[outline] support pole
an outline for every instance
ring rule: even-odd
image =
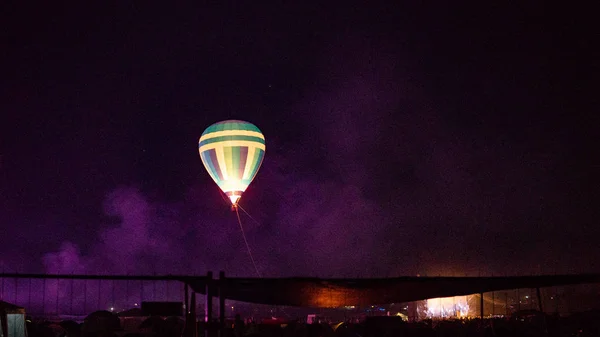
[[[543,305],[541,296],[541,292],[539,287],[537,287],[536,290],[539,311],[543,313]]]
[[[83,307],[83,311],[82,313],[86,315],[88,314],[87,311],[87,280],[84,280],[84,286],[83,284],[84,290],[84,298]]]
[[[495,293],[496,292],[492,291],[492,311],[491,316],[494,317],[495,315]]]
[[[186,283],[184,283],[184,311],[186,315],[190,313],[189,302],[189,295],[188,284]]]
[[[112,292],[111,307],[111,311],[116,310],[118,309],[114,309],[116,305],[115,304],[115,283],[113,279],[111,284],[112,288]]]
[[[538,306],[539,310],[543,316],[544,328],[545,336],[548,336],[548,326],[546,316],[543,311],[543,307],[542,303],[541,292],[539,287],[536,288],[536,293],[538,301]]]
[[[226,335],[225,312],[226,309],[225,304],[226,297],[225,299],[225,275],[224,271],[220,271],[219,276],[219,283],[218,288],[219,294],[219,314],[220,332],[220,336],[223,337]]]
[[[192,291],[190,305],[190,313],[188,314],[189,320],[189,324],[186,323],[186,326],[187,332],[186,336],[193,337],[197,337],[198,335],[198,329],[196,317],[197,317],[196,312],[196,295],[195,291]]]
[[[14,278],[14,301],[15,303],[19,303],[18,298],[18,282],[19,278],[17,277],[18,278]]]
[[[98,294],[97,309],[95,310],[101,310],[106,309],[100,304],[101,302],[102,297],[101,286],[101,279],[98,279]]]
[[[484,315],[484,292],[480,293],[480,316],[483,321]]]
[[[46,305],[46,278],[44,278],[43,281],[42,303],[42,313],[45,317],[46,313],[45,311]]]
[[[213,275],[211,271],[207,272],[207,277],[205,285],[205,316],[204,320],[205,326],[205,337],[211,337],[210,328],[212,321],[212,303],[213,279]]]
[[[31,283],[32,283],[31,279],[29,279],[28,290],[28,307],[31,308],[31,288],[32,290]]]
[[[73,291],[73,285],[74,281],[75,280],[71,279],[70,286],[70,313],[71,315],[75,315],[73,307],[73,300],[74,296]]]
[[[60,302],[59,298],[60,282],[59,284],[60,279],[57,279],[56,286],[56,314],[58,317],[59,313],[59,302]]]

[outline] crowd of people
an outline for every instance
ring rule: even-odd
[[[524,337],[543,336],[547,337],[588,336],[600,336],[600,311],[593,311],[561,317],[556,315],[534,314],[485,319],[425,320],[414,322],[406,322],[394,317],[380,319],[368,318],[361,322],[340,322],[336,323],[318,322],[308,324],[299,320],[294,320],[281,324],[258,322],[237,316],[226,324],[224,337],[374,337],[403,336],[426,337],[455,336],[459,337],[476,336],[505,336]],[[55,322],[27,320],[28,337],[139,337],[143,336],[170,337],[182,336],[185,329],[185,321],[179,317],[147,317],[140,323],[136,332],[125,331],[122,319],[109,312],[101,312],[90,316],[81,324],[71,321]],[[201,322],[197,326],[197,336],[201,337],[205,335],[205,330],[209,330],[211,337],[221,336],[218,332],[222,326],[216,323],[207,328]]]

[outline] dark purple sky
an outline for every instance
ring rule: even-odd
[[[121,4],[117,7],[60,6],[54,4],[2,9],[2,73],[0,77],[0,263],[6,271],[30,272],[141,273],[199,273],[224,270],[230,275],[254,275],[236,220],[203,167],[197,152],[197,139],[209,124],[232,117],[254,122],[267,137],[267,153],[261,170],[240,203],[256,221],[242,214],[249,242],[263,276],[342,276],[452,275],[599,272],[598,212],[597,101],[591,97],[599,56],[592,48],[593,27],[572,8],[556,12],[540,6],[480,5],[332,7],[183,7]]]

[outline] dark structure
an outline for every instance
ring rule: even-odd
[[[188,321],[195,319],[196,292],[205,295],[204,326],[208,329],[214,327],[207,323],[213,322],[212,301],[214,297],[219,297],[219,326],[223,329],[225,316],[225,299],[259,304],[323,308],[332,308],[346,306],[363,306],[380,304],[410,302],[432,298],[456,296],[523,288],[537,289],[537,293],[539,309],[542,310],[539,288],[546,287],[596,283],[600,283],[600,274],[505,277],[407,277],[372,279],[343,279],[293,278],[226,278],[222,271],[217,279],[213,278],[212,272],[208,272],[206,276],[189,276],[173,275],[151,276],[99,275],[13,274],[0,274],[1,278],[108,280],[176,281],[184,283],[184,300],[185,314]],[[195,324],[187,324],[187,335],[195,335]],[[483,303],[481,303],[481,314],[483,317]]]
[[[188,282],[194,292],[206,294],[207,284],[215,288],[227,299],[260,304],[324,308],[332,308],[352,305],[357,306],[418,301],[432,298],[456,296],[522,288],[539,288],[600,282],[600,275],[595,274],[587,275],[537,276],[509,277],[408,277],[373,279],[328,279],[306,278],[221,278],[217,281],[206,278],[199,280],[192,279]]]

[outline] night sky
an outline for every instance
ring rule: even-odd
[[[232,118],[250,121],[264,132],[268,146],[262,168],[240,201],[242,222],[262,276],[366,277],[412,275],[486,275],[600,272],[598,205],[597,97],[592,99],[599,56],[591,47],[597,32],[575,8],[555,10],[538,5],[477,4],[417,5],[392,7],[390,0],[387,5],[349,6],[198,6],[164,3],[160,6],[124,2],[115,7],[48,3],[1,10],[0,141],[0,264],[6,272],[203,274],[208,270],[224,270],[231,276],[255,276],[235,216],[200,161],[197,144],[200,135],[211,123]]]

